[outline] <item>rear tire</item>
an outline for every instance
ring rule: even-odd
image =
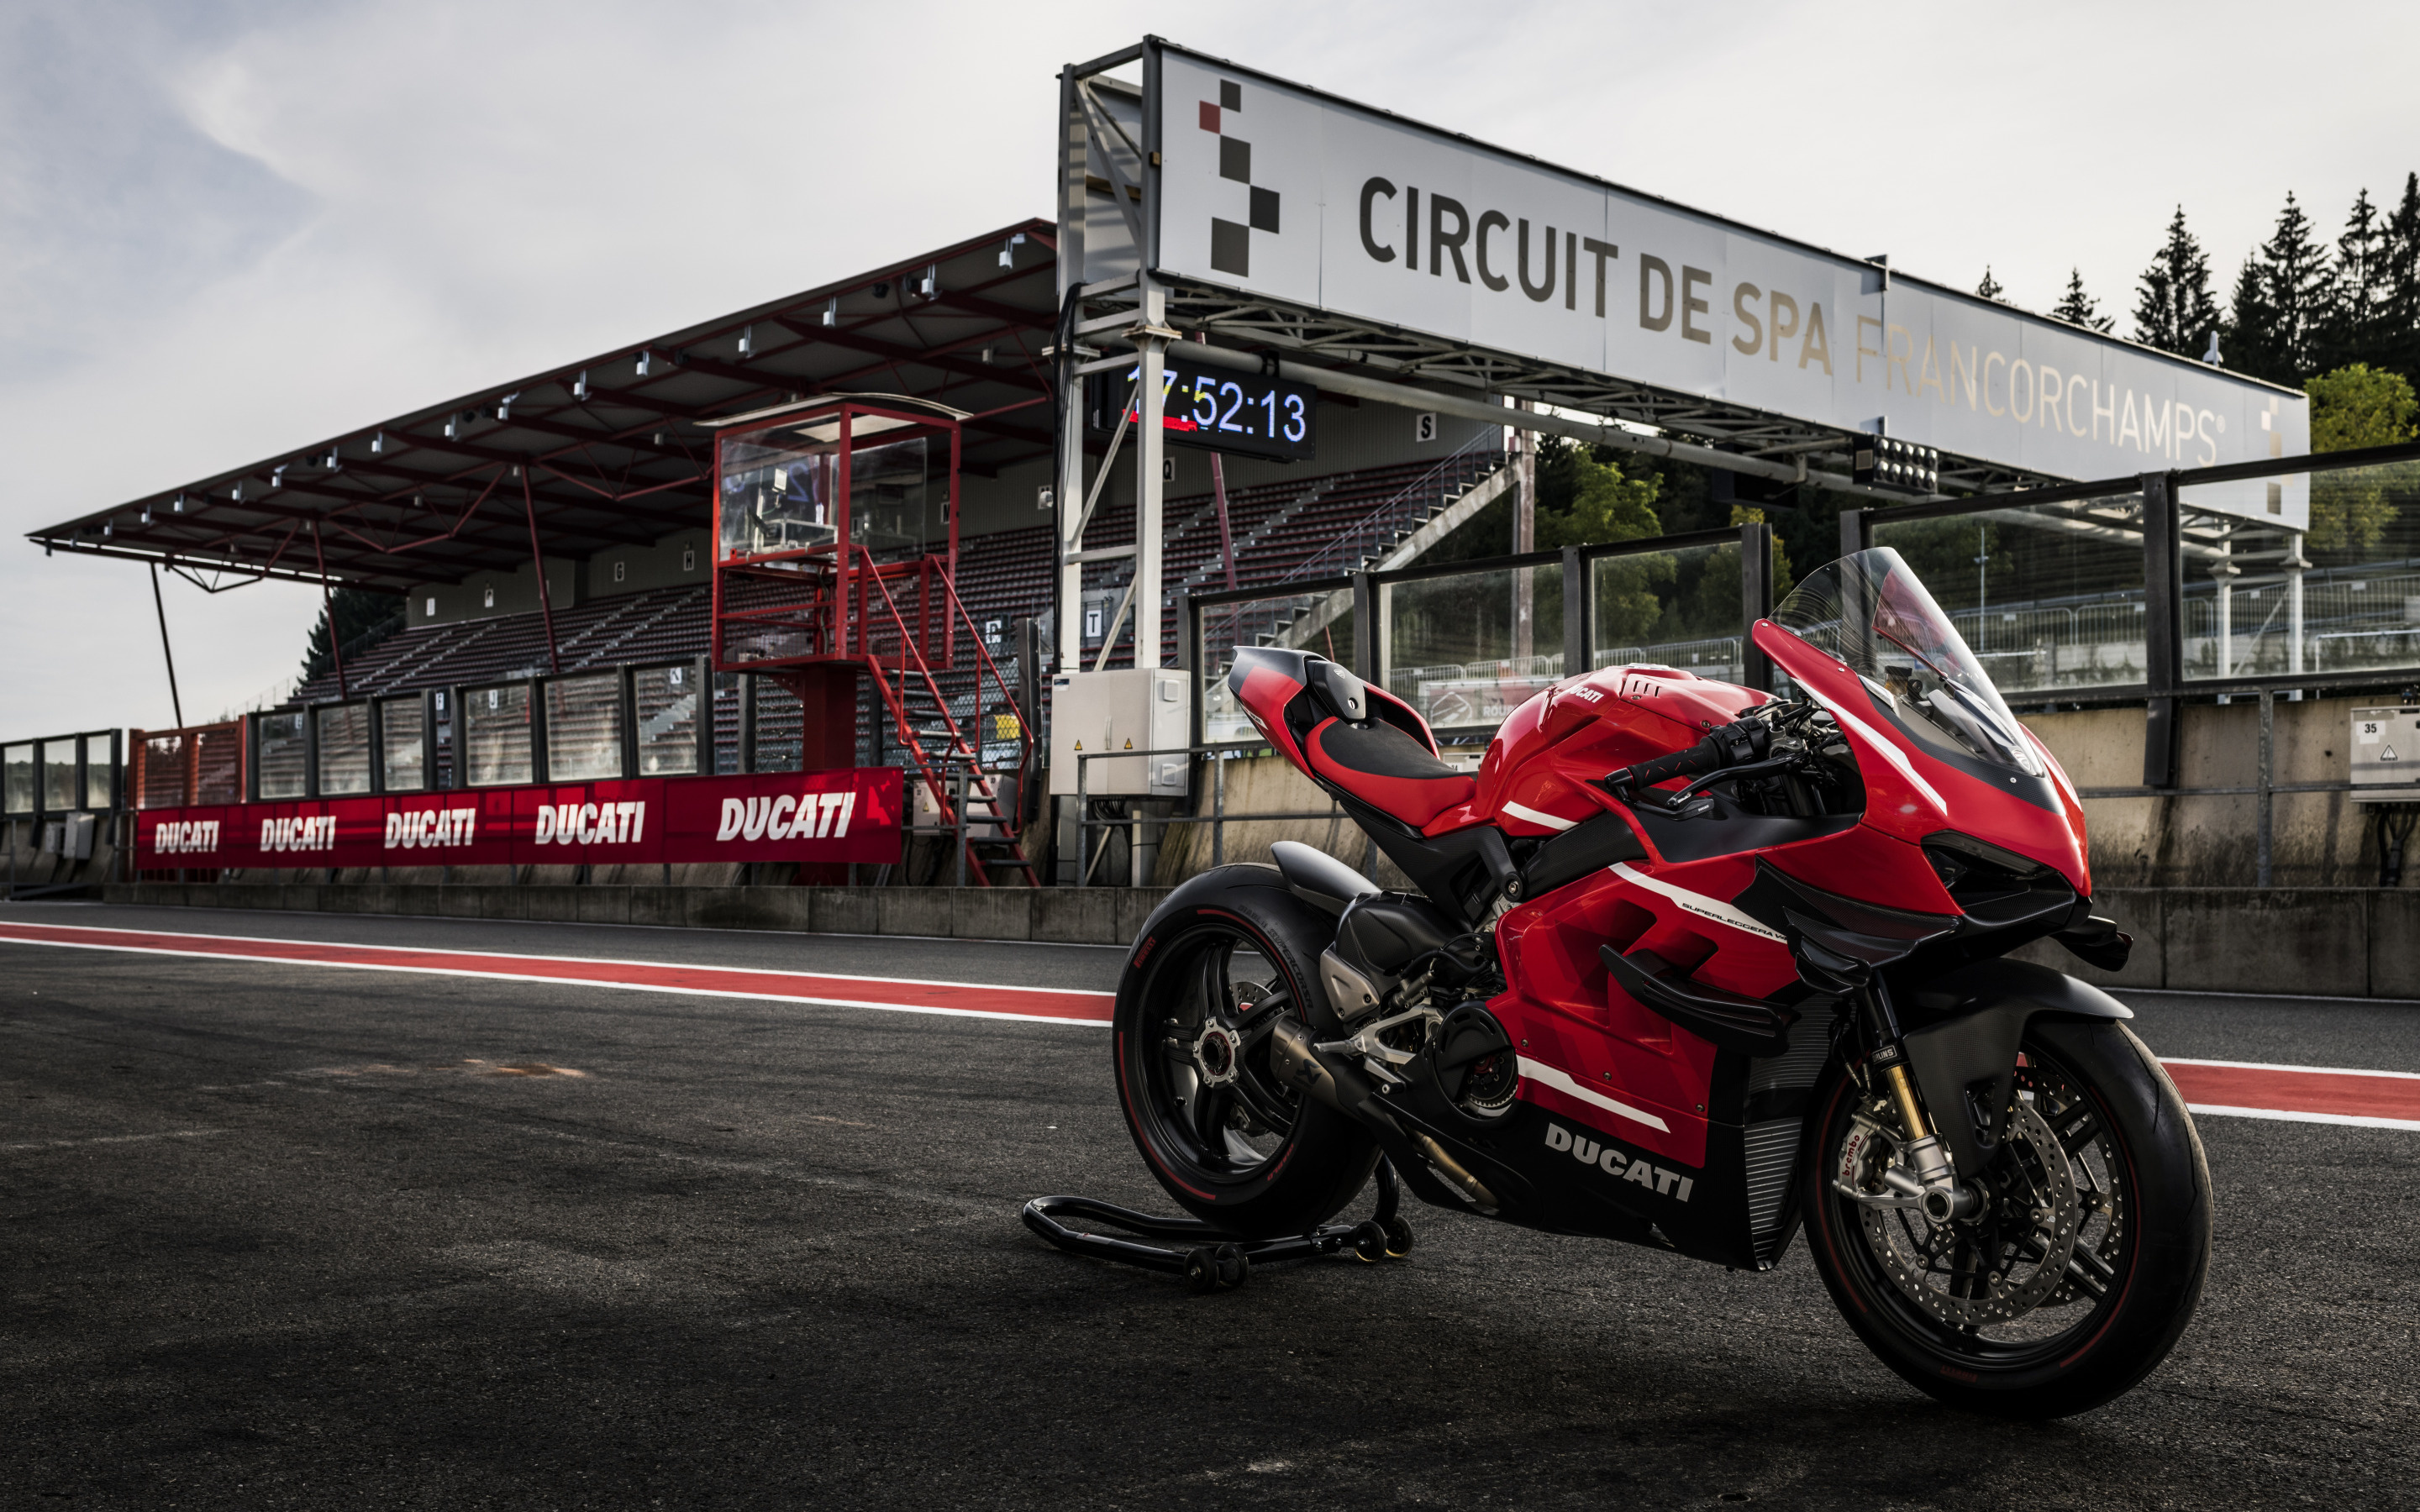
[[[1860,1114],[1884,1125],[1860,1139],[1891,1139],[1896,1116],[1840,1073],[1825,1086],[1801,1197],[1815,1263],[1843,1317],[1882,1361],[1918,1389],[1960,1409],[2003,1418],[2043,1419],[2088,1411],[2129,1390],[2161,1363],[2191,1319],[2206,1275],[2211,1243],[2211,1188],[2202,1148],[2180,1094],[2146,1047],[2122,1023],[2040,1018],[2026,1027],[2019,1087],[2028,1093],[1984,1177],[1988,1207],[1978,1223],[1934,1230],[1911,1211],[1866,1208],[1836,1191],[1834,1181],[1857,1164],[1849,1143]],[[2041,1157],[2051,1142],[2066,1154],[2063,1171]]]
[[[1122,978],[1112,1021],[1116,1081],[1130,1134],[1155,1177],[1184,1210],[1237,1236],[1269,1238],[1307,1233],[1342,1210],[1367,1184],[1380,1154],[1373,1134],[1343,1115],[1277,1081],[1269,1067],[1270,1030],[1280,1017],[1309,1025],[1319,954],[1334,940],[1332,919],[1293,896],[1272,867],[1238,865],[1203,873],[1178,889],[1145,924]]]

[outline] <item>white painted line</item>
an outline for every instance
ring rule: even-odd
[[[2332,1124],[2420,1132],[2420,1119],[2403,1119],[2379,1117],[2332,1114],[2190,1103],[2187,1108],[2193,1115],[2207,1117],[2235,1117],[2270,1120]]]
[[[2312,1074],[2339,1075],[2420,1080],[2420,1072],[2272,1063],[2262,1063],[2167,1057],[2160,1057],[2163,1065],[2185,1065]]]

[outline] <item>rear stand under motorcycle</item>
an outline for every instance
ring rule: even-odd
[[[1378,1204],[1373,1217],[1357,1224],[1329,1224],[1304,1235],[1274,1239],[1252,1239],[1230,1233],[1197,1218],[1156,1216],[1075,1195],[1032,1198],[1022,1209],[1022,1221],[1032,1231],[1062,1250],[1124,1264],[1183,1274],[1193,1291],[1201,1294],[1244,1285],[1253,1261],[1270,1262],[1348,1253],[1367,1264],[1407,1256],[1414,1244],[1413,1229],[1398,1213],[1401,1185],[1389,1161],[1382,1159],[1377,1167]],[[1177,1244],[1157,1244],[1069,1227],[1062,1218],[1102,1225],[1143,1238],[1181,1242]]]

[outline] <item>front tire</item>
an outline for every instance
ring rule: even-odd
[[[1187,1211],[1236,1235],[1264,1239],[1309,1232],[1342,1209],[1368,1181],[1379,1155],[1374,1137],[1345,1116],[1277,1081],[1269,1063],[1270,1031],[1281,1017],[1310,1026],[1318,956],[1333,939],[1333,921],[1290,894],[1275,868],[1238,864],[1198,876],[1171,896],[1146,924],[1123,974],[1112,1020],[1116,1080],[1129,1131],[1155,1177]]]
[[[1890,1106],[1841,1073],[1827,1086],[1801,1195],[1816,1265],[1843,1317],[1881,1360],[1912,1384],[1956,1408],[2000,1417],[2038,1420],[2088,1411],[2131,1389],[2164,1359],[2193,1316],[2207,1271],[2211,1240],[2211,1188],[2202,1148],[2179,1092],[2143,1043],[2120,1023],[2039,1018],[2026,1027],[2019,1071],[2020,1103],[1996,1155],[1982,1174],[1987,1204],[1978,1219],[1934,1227],[1913,1210],[1858,1203],[1837,1189],[1883,1190],[1870,1177],[1899,1133]]]

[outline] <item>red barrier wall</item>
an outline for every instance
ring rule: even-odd
[[[135,865],[138,869],[411,866],[481,864],[771,861],[819,863],[897,861],[901,855],[903,782],[900,768],[884,767],[709,777],[682,777],[143,810],[138,812]]]

